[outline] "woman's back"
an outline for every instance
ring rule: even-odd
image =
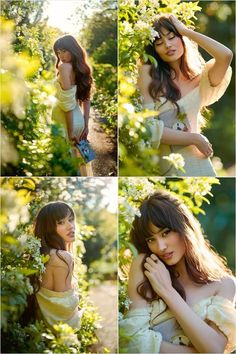
[[[65,291],[72,289],[72,285],[71,280],[72,280],[73,262],[72,256],[68,251],[52,249],[50,252],[50,258],[46,265],[46,270],[42,278],[41,287],[45,288],[49,290],[56,291],[60,292]]]

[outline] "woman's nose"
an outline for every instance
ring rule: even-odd
[[[167,248],[166,241],[163,239],[159,239],[161,240],[157,240],[158,247],[159,251],[163,251]]]

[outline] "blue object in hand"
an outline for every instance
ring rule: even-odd
[[[87,163],[95,159],[95,153],[91,146],[90,145],[88,141],[89,140],[81,140],[76,146],[79,150],[81,155],[85,162],[86,163]]]

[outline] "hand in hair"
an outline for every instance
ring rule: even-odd
[[[185,32],[189,29],[186,26],[173,15],[170,15],[170,19],[173,24],[178,32],[180,32],[178,33],[183,36],[187,33]]]
[[[173,290],[170,274],[163,262],[158,259],[156,255],[152,254],[151,256],[146,258],[146,263],[145,261],[144,266],[147,270],[144,273],[146,277],[147,277],[154,291],[161,297],[165,296],[168,293]]]

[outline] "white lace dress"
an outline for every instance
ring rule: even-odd
[[[152,142],[156,148],[159,146],[160,166],[160,175],[165,176],[215,176],[215,172],[210,159],[206,157],[193,145],[189,146],[170,145],[160,144],[160,140],[163,132],[164,127],[186,131],[193,133],[201,133],[200,123],[202,117],[201,116],[201,109],[214,103],[223,95],[230,81],[232,73],[231,67],[229,67],[221,83],[215,87],[212,87],[209,81],[208,72],[214,63],[214,59],[212,59],[206,63],[203,69],[199,85],[179,100],[177,102],[183,117],[181,120],[177,118],[177,109],[174,104],[161,97],[160,102],[155,104],[154,109],[158,111],[158,119],[154,118],[150,118],[148,124],[150,124],[152,135]],[[174,166],[162,157],[169,155],[171,153],[177,153],[183,156],[185,163],[184,167],[185,172],[175,169]],[[148,103],[145,108],[153,109]]]

